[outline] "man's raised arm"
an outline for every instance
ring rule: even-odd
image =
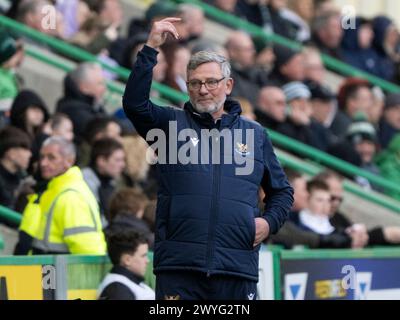
[[[163,108],[153,104],[150,100],[150,94],[152,79],[153,69],[157,62],[158,49],[166,40],[169,33],[176,39],[180,38],[173,24],[179,22],[181,18],[170,18],[166,18],[153,24],[149,37],[145,46],[138,54],[136,62],[130,75],[127,83],[123,97],[123,107],[127,116],[132,122],[139,134],[144,137],[150,129],[157,128],[166,128],[169,120],[174,120],[174,112],[169,108]]]

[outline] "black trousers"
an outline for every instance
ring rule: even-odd
[[[215,275],[207,276],[207,274],[193,271],[164,271],[156,274],[156,300],[255,300],[257,292],[257,282],[238,277],[226,275]]]

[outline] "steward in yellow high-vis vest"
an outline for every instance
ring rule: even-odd
[[[38,196],[36,195],[32,196],[24,212],[20,229],[28,233],[34,238],[32,246],[35,253],[61,253],[84,254],[105,254],[106,250],[106,245],[102,229],[97,201],[83,179],[80,169],[77,167],[72,167],[65,173],[52,179],[49,183],[45,192],[41,195],[38,203],[34,203]]]
[[[46,189],[43,193],[30,196],[29,201],[23,213],[22,222],[20,226],[20,231],[24,232],[33,238],[32,247],[34,254],[61,254],[65,253],[80,254],[106,254],[106,244],[103,232],[98,205],[94,196],[84,180],[81,172],[78,167],[74,166],[69,168],[63,173],[55,176],[49,181]],[[46,161],[41,159],[41,169],[49,175],[52,169],[57,167],[52,165],[50,156],[48,168]],[[57,156],[57,146],[51,145],[48,154]]]

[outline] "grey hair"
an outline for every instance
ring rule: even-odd
[[[16,18],[19,21],[24,22],[25,17],[30,13],[35,13],[40,12],[40,11],[44,6],[48,6],[53,4],[49,1],[47,0],[39,0],[41,1],[35,0],[24,0],[26,1],[22,1],[18,7],[17,11]]]
[[[90,71],[101,68],[101,67],[98,63],[94,62],[85,62],[80,64],[77,67],[69,73],[69,75],[72,80],[75,84],[79,84],[82,82],[86,81],[91,78],[90,73]]]
[[[187,16],[193,13],[194,12],[201,12],[203,15],[204,13],[203,9],[199,6],[194,4],[186,3],[182,3],[184,4],[180,4],[178,7],[179,12],[185,16]]]
[[[76,149],[75,145],[71,142],[61,137],[57,136],[53,136],[48,138],[43,142],[42,148],[43,147],[51,145],[58,145],[63,156],[65,157],[76,158]]]
[[[325,12],[325,13],[315,17],[311,23],[311,29],[313,32],[317,32],[318,30],[323,29],[326,27],[330,20],[330,19],[335,18],[340,19],[341,17],[339,13],[335,11],[327,11],[329,12]]]
[[[217,63],[220,67],[222,74],[225,78],[229,78],[231,73],[231,67],[229,62],[224,56],[220,55],[215,52],[203,51],[199,51],[192,56],[187,66],[187,73],[188,75],[190,71],[192,71],[196,69],[201,65],[205,63],[208,63],[213,62]]]

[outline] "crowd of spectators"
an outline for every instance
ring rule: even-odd
[[[186,94],[186,66],[191,54],[201,50],[213,50],[229,58],[235,85],[231,97],[240,101],[243,108],[243,116],[259,122],[264,126],[400,184],[400,93],[384,92],[366,80],[352,77],[343,79],[337,90],[327,80],[327,71],[320,54],[327,54],[361,70],[396,84],[399,80],[400,40],[398,29],[391,19],[382,15],[374,18],[354,17],[354,28],[343,28],[341,12],[330,0],[234,0],[228,1],[210,0],[205,2],[257,25],[269,33],[273,32],[304,45],[304,50],[297,50],[270,43],[263,38],[253,37],[244,30],[232,30],[223,44],[205,38],[205,15],[202,9],[194,5],[172,5],[166,1],[155,1],[141,18],[127,16],[119,0],[19,0],[12,3],[3,13],[31,28],[79,47],[97,56],[106,63],[131,69],[137,54],[145,44],[152,22],[166,16],[176,16],[182,19],[177,25],[180,41],[168,41],[161,49],[152,79]],[[77,150],[76,163],[81,169],[84,178],[98,203],[101,220],[104,227],[114,224],[125,224],[145,232],[152,246],[157,191],[154,168],[146,160],[146,144],[137,134],[120,109],[111,114],[104,105],[107,80],[121,80],[114,74],[106,72],[99,64],[91,62],[80,63],[65,76],[62,96],[54,107],[46,105],[45,98],[23,84],[23,73],[19,71],[24,58],[24,44],[35,44],[31,40],[1,29],[0,34],[0,205],[23,213],[29,195],[42,193],[48,182],[40,172],[41,148],[46,139],[57,136],[75,144]],[[297,242],[312,247],[362,247],[368,245],[399,243],[397,228],[366,230],[364,225],[355,225],[344,218],[339,222],[337,200],[344,196],[335,194],[330,183],[332,179],[341,184],[341,178],[333,173],[306,182],[303,177],[288,172],[298,200],[304,195],[304,203],[295,202],[294,213],[284,229],[272,241],[291,247]],[[363,178],[349,176],[367,190],[384,192],[400,200],[400,194],[385,190]],[[44,8],[53,8],[56,16],[55,28],[48,28],[41,22]],[[121,32],[124,20],[128,21],[126,34]],[[177,108],[183,106],[176,101]]]

